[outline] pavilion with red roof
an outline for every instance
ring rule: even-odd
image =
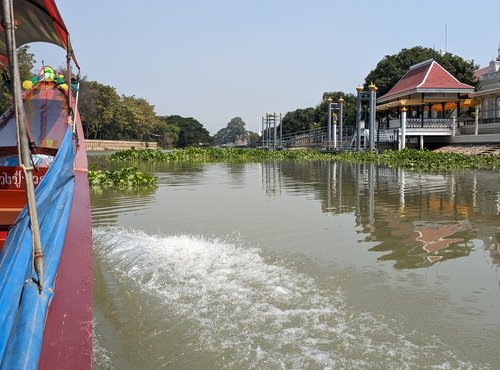
[[[391,130],[402,128],[401,112],[405,112],[404,116],[408,115],[403,133],[410,137],[420,137],[420,148],[424,147],[423,136],[449,136],[454,135],[454,124],[459,116],[461,108],[478,105],[478,101],[469,97],[474,91],[474,87],[460,82],[438,63],[431,59],[411,66],[405,75],[391,88],[389,92],[377,99],[377,112],[389,111],[386,117],[386,122],[380,124]]]
[[[473,103],[472,99],[468,99],[468,94],[474,92],[474,87],[460,82],[438,63],[435,60],[431,59],[411,66],[405,75],[393,86],[389,92],[377,99],[377,110],[380,111],[396,107],[423,106],[430,107],[434,110],[441,110],[445,102],[445,110],[449,110],[461,106],[469,106]],[[440,104],[436,108],[434,104]]]

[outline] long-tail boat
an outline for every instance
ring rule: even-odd
[[[0,68],[8,71],[13,106],[0,116],[0,369],[92,369],[92,246],[90,208],[85,142],[78,110],[78,78],[72,78],[72,67],[80,68],[73,52],[68,31],[54,0],[1,0],[0,17]],[[66,50],[66,70],[64,75],[55,74],[44,66],[36,79],[21,84],[17,54],[17,48],[32,42],[45,42],[57,45]]]

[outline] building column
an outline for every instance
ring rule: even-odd
[[[359,150],[361,149],[361,113],[362,107],[361,94],[363,90],[363,85],[362,87],[361,85],[356,88],[357,92],[356,111],[356,149]]]
[[[401,143],[400,147],[402,149],[400,150],[405,149],[406,139],[406,117],[407,111],[406,107],[403,107],[401,110]]]
[[[479,125],[478,127],[479,119],[479,108],[477,105],[475,108],[475,135],[478,135],[478,131]]]
[[[423,135],[420,135],[420,142],[419,144],[420,150],[424,149],[424,139]]]
[[[369,118],[370,116],[369,122],[369,126],[370,134],[369,132],[370,142],[369,148],[371,151],[375,150],[375,142],[376,120],[376,92],[378,89],[373,83],[368,86],[369,92],[370,90],[369,111]]]

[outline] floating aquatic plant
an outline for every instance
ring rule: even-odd
[[[178,149],[170,151],[165,151],[150,149],[132,149],[118,152],[109,156],[108,159],[113,160],[163,161],[165,162],[174,161],[191,161],[214,162],[237,161],[246,161],[250,162],[254,161],[277,160],[305,160],[332,159],[334,155],[310,149],[306,150],[277,150],[273,151],[267,150],[247,148],[187,148],[185,149]]]
[[[133,149],[117,152],[107,158],[111,160],[161,162],[180,161],[219,162],[251,162],[271,160],[338,160],[354,162],[370,162],[392,167],[400,167],[417,171],[439,171],[469,169],[488,169],[493,170],[500,169],[500,156],[492,154],[486,155],[468,155],[456,153],[446,153],[427,150],[407,149],[400,151],[390,150],[379,153],[371,151],[340,151],[336,153],[327,153],[312,149],[296,150],[278,150],[274,151],[246,148],[187,148],[168,151],[149,149]]]
[[[492,154],[484,155],[469,155],[457,153],[446,153],[427,150],[406,149],[401,151],[388,150],[379,154],[367,151],[363,152],[342,152],[335,155],[335,159],[356,162],[373,162],[390,167],[400,167],[417,171],[439,171],[469,169],[486,169],[495,170],[500,169],[500,156]]]
[[[92,189],[117,188],[122,190],[127,189],[142,189],[155,187],[157,182],[158,178],[147,173],[140,172],[134,167],[127,167],[120,170],[88,170],[88,176],[89,184]]]

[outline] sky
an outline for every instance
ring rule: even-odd
[[[145,0],[141,1],[117,0],[55,0],[71,36],[71,41],[83,74],[90,80],[115,87],[118,94],[143,98],[153,105],[158,115],[178,115],[195,118],[212,134],[225,127],[233,117],[242,117],[248,130],[259,132],[263,114],[280,113],[316,106],[326,91],[342,91],[355,94],[355,89],[384,56],[396,54],[404,48],[419,46],[445,50],[484,67],[496,56],[500,41],[500,25],[497,2],[493,0],[460,1],[454,0],[360,1],[294,0]],[[40,67],[41,61],[56,68],[64,64],[64,52],[54,47],[37,43],[30,46]]]

